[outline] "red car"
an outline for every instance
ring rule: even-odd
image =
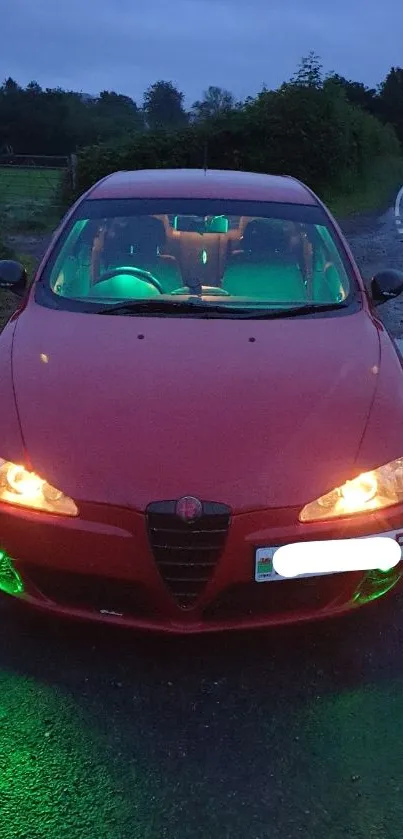
[[[76,203],[60,226],[28,292],[25,270],[16,262],[0,262],[0,286],[21,295],[21,305],[0,336],[0,546],[0,589],[48,612],[154,630],[185,633],[264,626],[341,614],[373,599],[395,586],[401,576],[400,541],[403,531],[403,372],[401,359],[373,306],[402,292],[403,275],[391,269],[374,277],[369,296],[347,245],[330,213],[308,188],[292,178],[238,172],[162,170],[117,173],[99,182]],[[277,571],[276,557],[286,545],[307,549],[319,542],[347,553],[350,546],[379,545],[355,538],[381,536],[398,548],[398,559],[388,566],[379,555],[378,567],[341,567]]]

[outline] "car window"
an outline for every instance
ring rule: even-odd
[[[203,202],[202,212],[194,212],[188,201],[176,212],[142,212],[138,201],[134,213],[131,203],[103,201],[103,216],[93,217],[93,202],[87,202],[88,213],[72,219],[65,231],[47,273],[48,285],[51,292],[63,301],[82,301],[92,305],[126,300],[198,296],[222,306],[269,307],[344,303],[351,293],[352,284],[345,258],[325,214],[318,214],[307,221],[304,210],[317,208],[293,208],[292,212],[285,212],[284,205],[260,205],[256,208],[244,203],[242,214],[228,202],[224,212],[216,213],[214,202]]]

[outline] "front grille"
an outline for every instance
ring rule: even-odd
[[[229,527],[230,517],[230,509],[224,505],[211,502],[203,502],[203,512],[200,518],[195,521],[187,523],[176,515],[176,501],[152,503],[146,510],[149,537],[150,543],[157,566],[165,584],[181,608],[188,608],[192,607],[211,578],[224,547]]]
[[[152,605],[148,597],[146,589],[140,584],[127,581],[57,570],[32,565],[18,566],[25,579],[30,583],[46,598],[61,606],[80,609],[93,612],[115,613],[134,617],[149,616],[152,612]]]
[[[292,580],[285,580],[267,583],[258,583],[254,582],[234,585],[224,591],[204,609],[203,614],[205,620],[245,620],[252,618],[286,615],[292,612],[306,612],[317,611],[326,607],[344,592],[348,575],[338,574],[328,576],[304,578]]]

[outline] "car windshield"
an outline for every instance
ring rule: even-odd
[[[142,314],[149,309],[169,316],[191,301],[202,307],[213,304],[215,313],[295,309],[300,306],[336,309],[345,306],[354,289],[354,280],[341,244],[324,211],[314,206],[208,200],[111,200],[85,201],[69,221],[47,266],[40,286],[43,302],[50,301],[53,306],[94,312],[113,305],[114,313],[128,311],[127,302],[134,312],[138,301]]]

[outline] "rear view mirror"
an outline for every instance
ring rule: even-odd
[[[201,216],[177,215],[174,219],[173,225],[175,230],[182,232],[192,232],[201,234],[208,233],[227,234],[229,227],[229,221],[227,217],[223,216],[215,216],[207,219]]]
[[[191,216],[183,216],[179,215],[174,217],[174,229],[181,232],[192,232],[202,234],[205,232],[205,222],[203,217]]]
[[[0,260],[0,289],[8,290],[19,296],[23,296],[27,287],[27,274],[23,265],[16,261],[12,260]]]

